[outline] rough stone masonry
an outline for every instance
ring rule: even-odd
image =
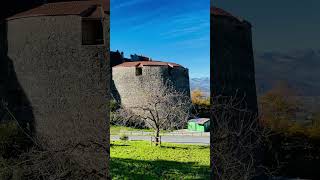
[[[63,139],[60,134],[68,135],[68,131],[61,133],[64,129],[59,127],[70,125],[71,122],[82,123],[101,120],[107,127],[109,124],[109,115],[108,111],[109,99],[109,81],[110,75],[108,70],[109,66],[109,9],[108,1],[102,5],[94,1],[79,1],[75,2],[69,2],[49,3],[17,14],[8,18],[6,22],[7,34],[7,53],[8,61],[12,62],[12,71],[16,77],[17,81],[20,85],[20,89],[13,89],[12,93],[19,91],[23,91],[25,98],[21,99],[20,103],[16,104],[20,109],[29,109],[32,113],[34,119],[30,121],[23,115],[17,115],[19,121],[27,121],[31,122],[36,135],[45,137],[52,136],[52,139],[59,138]],[[52,132],[54,128],[56,132]]]
[[[174,63],[165,62],[149,60],[142,61],[124,62],[113,67],[112,72],[113,93],[114,97],[124,108],[140,107],[149,101],[145,98],[145,93],[148,92],[148,87],[152,86],[154,91],[151,92],[161,92],[160,90],[158,91],[154,88],[165,88],[165,83],[170,82],[172,87],[176,90],[185,93],[186,97],[190,97],[190,90],[188,69],[181,66],[181,65]]]

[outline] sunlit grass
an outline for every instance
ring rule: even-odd
[[[111,141],[111,174],[113,179],[209,179],[209,173],[210,153],[209,146],[193,145],[181,145],[169,143],[162,143],[162,147],[151,146],[149,141]]]

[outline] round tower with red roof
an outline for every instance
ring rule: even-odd
[[[145,99],[145,93],[148,92],[148,88],[153,87],[155,92],[161,92],[161,90],[157,91],[158,90],[154,88],[166,88],[165,84],[169,82],[176,91],[182,92],[186,94],[186,96],[190,98],[190,91],[189,76],[188,69],[178,64],[169,62],[158,61],[152,60],[148,57],[132,55],[130,61],[124,62],[113,67],[112,68],[112,90],[114,98],[126,108],[131,109],[136,106],[143,105],[147,104],[147,99]]]

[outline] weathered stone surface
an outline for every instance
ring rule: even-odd
[[[2,99],[4,97],[6,89],[5,87],[6,85],[7,74],[8,72],[7,68],[6,53],[6,24],[0,20],[0,99]]]
[[[78,153],[83,158],[75,157],[89,169],[106,169],[105,174],[110,177],[108,170],[109,162],[109,107],[111,71],[110,67],[109,48],[110,42],[109,9],[104,9],[105,16],[101,19],[103,23],[105,44],[95,45],[82,45],[82,17],[77,15],[64,15],[24,17],[16,19],[8,19],[7,22],[0,20],[0,97],[8,101],[10,109],[18,121],[31,125],[32,135],[46,139],[44,146],[48,145],[54,148],[58,145],[57,149],[62,148],[69,144],[73,145],[82,142],[86,143],[95,142],[102,143],[105,147],[102,152],[94,152]]]
[[[136,67],[112,67],[112,77],[114,85],[113,93],[121,104],[125,107],[129,108],[138,106],[146,103],[146,99],[144,99],[145,89],[149,86],[161,87],[161,84],[164,84],[168,79],[172,82],[174,87],[178,90],[185,93],[190,97],[190,89],[189,80],[188,69],[181,67],[174,67],[171,71],[171,75],[169,74],[169,70],[168,66],[142,66],[142,75],[136,77]]]
[[[87,121],[101,119],[108,121],[108,86],[109,76],[107,72],[109,57],[105,59],[104,55],[108,55],[109,48],[102,45],[81,45],[81,16],[45,16],[16,19],[8,21],[8,57],[13,63],[18,81],[29,100],[32,107],[35,121],[36,133],[43,135],[48,135],[48,127],[54,127],[58,124],[63,122],[78,121]],[[109,33],[107,29],[107,46],[109,44]],[[108,30],[109,28],[108,22],[105,22]]]

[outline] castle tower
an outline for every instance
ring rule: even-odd
[[[12,70],[15,74],[16,78],[30,103],[30,107],[20,107],[32,109],[34,117],[35,131],[37,135],[46,136],[53,136],[51,130],[55,127],[57,131],[56,136],[62,139],[59,135],[59,131],[65,131],[58,126],[64,125],[68,126],[67,122],[71,120],[75,122],[89,122],[92,120],[103,120],[104,126],[108,118],[108,105],[109,79],[107,71],[109,67],[109,0],[98,1],[100,0],[90,1],[79,1],[48,3],[7,18],[7,41],[8,49],[7,56],[14,66]],[[51,127],[50,132],[47,127]]]
[[[241,105],[252,112],[257,113],[258,110],[257,105],[257,100],[255,80],[254,61],[252,44],[251,23],[236,17],[221,9],[213,7],[212,6],[210,15],[211,33],[210,51],[211,65],[211,94],[214,96],[218,95],[229,96],[237,96],[238,98],[243,100]]]
[[[113,94],[116,99],[126,108],[147,104],[144,98],[145,88],[151,87],[164,87],[161,85],[169,81],[170,81],[175,89],[186,94],[186,95],[190,97],[190,90],[188,69],[181,66],[181,65],[174,63],[156,61],[147,61],[139,61],[125,62],[116,66],[112,67],[112,78],[114,85]]]

